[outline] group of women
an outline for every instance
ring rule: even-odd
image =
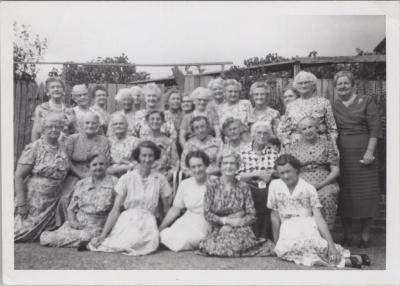
[[[196,250],[196,254],[210,256],[276,256],[299,264],[360,267],[371,264],[367,255],[351,255],[345,247],[353,244],[352,218],[361,218],[360,248],[368,248],[370,244],[369,229],[376,211],[379,193],[377,165],[374,155],[380,128],[377,108],[372,98],[356,94],[354,76],[348,71],[338,72],[334,78],[337,98],[333,105],[326,99],[317,95],[317,79],[312,73],[301,71],[281,96],[286,109],[282,115],[267,104],[272,89],[264,82],[253,82],[249,92],[251,100],[241,99],[242,86],[237,80],[216,78],[210,82],[208,88],[198,87],[189,96],[173,89],[166,94],[167,106],[160,106],[162,94],[156,84],[120,89],[115,97],[121,109],[110,115],[106,110],[108,95],[103,86],[96,86],[90,95],[85,85],[74,85],[71,94],[76,106],[70,109],[63,103],[64,83],[51,77],[46,83],[49,101],[37,106],[33,119],[32,142],[26,146],[18,162],[15,177],[15,219],[14,242],[40,241],[42,245],[56,247],[76,247],[80,250],[119,252],[132,256],[149,254],[157,250],[160,243],[172,251]],[[338,206],[344,227],[344,238],[341,245],[334,243],[330,233],[334,226]]]

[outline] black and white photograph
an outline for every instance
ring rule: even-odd
[[[18,2],[4,1],[0,4],[1,21],[1,99],[2,233],[3,282],[7,284],[44,284],[239,285],[252,284],[395,285],[399,282],[400,253],[399,136],[399,51],[400,3],[396,1],[257,1],[253,2],[129,1]]]

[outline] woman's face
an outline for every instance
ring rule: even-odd
[[[142,103],[142,95],[138,92],[134,94],[133,97],[133,104],[136,106],[140,106]]]
[[[117,135],[121,135],[126,134],[127,130],[127,125],[126,121],[121,118],[115,118],[117,119],[113,119],[113,121],[111,125],[113,132]]]
[[[277,167],[277,171],[280,177],[286,185],[291,186],[295,185],[297,183],[298,179],[298,172],[294,167],[289,164],[288,164],[280,166],[279,164]]]
[[[259,88],[255,88],[253,91],[253,95],[252,93],[253,99],[255,104],[261,106],[265,104],[266,102],[267,97],[269,94],[269,93],[265,88],[261,87]]]
[[[209,101],[209,100],[206,96],[200,95],[198,95],[196,99],[194,101],[195,106],[196,110],[203,112],[206,110],[207,105]]]
[[[201,158],[193,157],[189,160],[189,168],[194,178],[198,181],[202,181],[206,176],[206,172],[207,168],[202,159]]]
[[[238,164],[236,160],[233,156],[223,157],[221,164],[221,171],[223,176],[235,176],[238,169]]]
[[[336,90],[338,95],[342,97],[346,96],[351,95],[353,91],[353,87],[351,82],[349,78],[345,76],[339,77],[336,83]]]
[[[308,119],[304,119],[298,123],[298,127],[300,132],[305,140],[310,141],[312,141],[317,138],[318,134],[318,130],[313,120]]]
[[[264,145],[267,143],[270,136],[270,132],[266,127],[260,126],[253,131],[253,141],[259,145]]]
[[[300,76],[297,80],[295,84],[297,90],[301,95],[305,95],[313,93],[315,88],[313,82],[306,76]]]
[[[212,95],[215,100],[218,101],[223,101],[224,97],[224,93],[223,86],[219,85],[214,85],[211,87],[211,91],[214,93]]]
[[[61,98],[64,94],[64,89],[60,82],[56,81],[54,82],[50,82],[47,87],[47,93],[50,98],[57,99]]]
[[[225,130],[225,134],[229,139],[231,141],[235,141],[240,139],[241,135],[241,122],[237,121],[235,121],[229,125]]]
[[[156,93],[152,92],[147,94],[146,94],[145,98],[146,102],[146,108],[150,108],[151,109],[156,107],[158,103],[159,99],[158,95]]]
[[[193,125],[193,131],[195,135],[199,140],[203,140],[207,137],[209,133],[209,129],[207,124],[205,120],[201,119],[203,120],[198,120],[194,122],[193,121],[192,127]]]
[[[92,160],[89,165],[91,175],[97,178],[101,178],[105,176],[106,172],[106,167],[107,167],[105,158],[103,156],[99,156]]]
[[[87,92],[84,93],[74,94],[73,99],[74,97],[74,101],[80,106],[83,107],[87,107],[89,105],[90,101],[90,100],[89,96]]]
[[[172,93],[169,98],[168,104],[169,102],[169,108],[173,110],[179,110],[181,107],[182,100],[181,96],[177,93]]]
[[[127,112],[131,111],[133,106],[133,98],[129,96],[126,96],[122,98],[121,103],[123,110]]]
[[[94,93],[95,102],[96,104],[101,106],[105,106],[107,102],[107,93],[105,91],[101,90],[96,90],[95,95]]]
[[[192,111],[193,109],[193,102],[190,98],[189,96],[186,96],[182,98],[182,100],[181,107],[183,112],[188,113]]]
[[[63,130],[64,126],[56,122],[49,121],[51,122],[45,122],[43,133],[46,138],[51,140],[54,141],[58,139],[62,130]]]
[[[89,135],[93,135],[97,133],[98,131],[99,126],[99,122],[98,120],[95,116],[89,115],[84,119],[84,123],[83,127],[85,134]]]
[[[290,90],[286,90],[282,96],[282,99],[285,106],[286,106],[290,103],[297,99],[297,96],[293,90],[289,89]]]
[[[155,160],[155,156],[154,152],[151,148],[143,147],[140,150],[139,159],[140,165],[148,169],[151,169],[153,164]]]
[[[155,131],[159,131],[160,130],[163,123],[163,121],[161,115],[158,113],[152,113],[148,118],[148,124],[151,130]]]
[[[234,85],[230,85],[226,87],[225,93],[225,97],[228,102],[234,104],[232,103],[236,103],[240,98],[240,90],[238,86]]]

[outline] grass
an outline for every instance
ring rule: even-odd
[[[324,270],[337,268],[313,267],[307,267],[284,261],[274,257],[219,258],[215,257],[205,257],[197,255],[190,251],[176,253],[162,248],[153,254],[139,257],[130,257],[122,254],[112,253],[90,252],[79,252],[75,249],[63,248],[53,248],[43,247],[36,243],[25,243],[21,244],[15,244],[15,270],[35,269],[42,270],[52,269],[63,270],[234,270],[306,270],[315,269]],[[351,252],[358,253],[367,253],[370,257],[373,264],[369,267],[364,267],[364,269],[373,270],[385,270],[386,255],[385,238],[383,235],[374,235],[372,247],[367,250],[361,250],[356,247],[350,248]],[[353,270],[350,267],[345,269]]]

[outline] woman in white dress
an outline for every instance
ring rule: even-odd
[[[160,233],[161,243],[175,252],[180,251],[197,249],[200,241],[206,237],[209,229],[209,223],[204,219],[203,206],[204,194],[206,190],[206,184],[207,176],[206,171],[209,164],[209,157],[202,151],[191,151],[186,158],[187,167],[191,170],[193,177],[187,179],[181,182],[174,200],[173,205],[170,209],[159,227]],[[186,209],[185,214],[177,220],[183,209]],[[172,226],[168,227],[172,222]]]
[[[164,212],[167,213],[169,206],[169,197],[171,194],[171,189],[165,177],[161,174],[152,168],[154,161],[160,158],[160,151],[155,143],[148,141],[141,141],[133,153],[133,157],[139,162],[139,168],[129,172],[121,177],[115,187],[116,196],[114,205],[110,213],[100,236],[93,238],[87,247],[93,251],[116,252],[121,252],[127,255],[134,256],[145,255],[155,251],[159,245],[159,233],[156,221],[155,212],[161,197]],[[125,211],[120,211],[122,206]]]

